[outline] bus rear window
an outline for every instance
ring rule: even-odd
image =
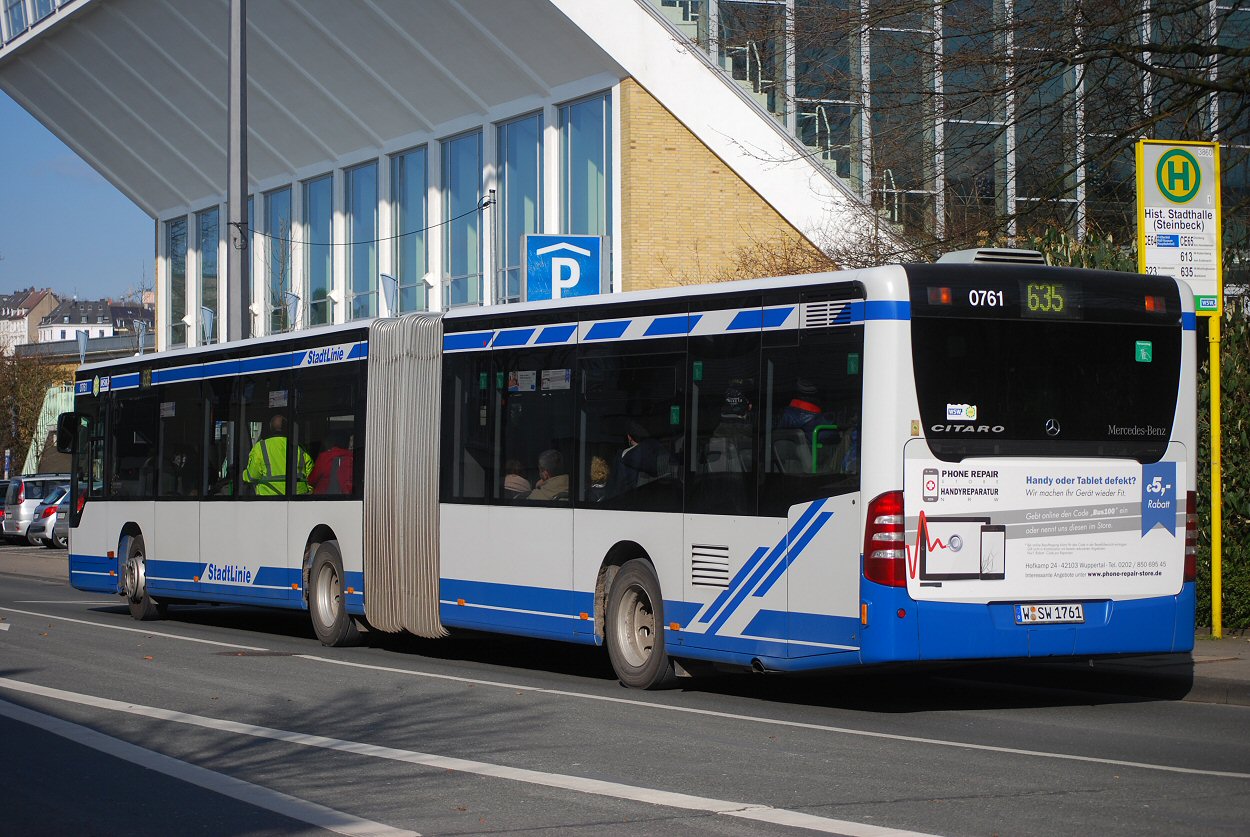
[[[1084,301],[1078,316],[1031,317],[1015,276],[1007,283],[985,282],[1006,304],[948,309],[926,285],[912,284],[912,351],[917,395],[926,438],[935,456],[948,461],[987,455],[1015,456],[1026,455],[1123,457],[1151,463],[1162,458],[1171,437],[1179,387],[1182,333],[1177,295],[1159,287],[1133,289],[1124,299],[1096,298],[1092,288],[1067,288],[1068,299]],[[1128,304],[1148,294],[1175,313],[1162,317],[1152,310],[1135,317]],[[955,286],[952,297],[966,304],[970,287]]]

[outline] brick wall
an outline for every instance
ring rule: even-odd
[[[732,275],[737,253],[741,248],[785,242],[787,249],[817,249],[633,79],[625,79],[620,86],[622,245],[616,249],[622,261],[623,289],[627,291],[698,283]]]

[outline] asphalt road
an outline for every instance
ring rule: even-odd
[[[1074,691],[1064,672],[1021,680],[996,667],[793,678],[737,674],[687,680],[675,690],[647,694],[621,688],[598,649],[469,634],[437,642],[370,634],[363,648],[327,649],[318,644],[303,614],[232,607],[174,607],[167,621],[138,624],[114,598],[72,591],[63,580],[4,573],[5,552],[0,547],[0,777],[1,832],[17,834],[575,834],[890,834],[898,831],[937,834],[1245,834],[1250,811],[1250,708],[1116,698]]]

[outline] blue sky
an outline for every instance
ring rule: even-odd
[[[154,236],[152,220],[4,93],[0,95],[0,294],[29,286],[50,287],[59,294],[84,298],[118,297],[144,280],[149,288],[153,282]]]

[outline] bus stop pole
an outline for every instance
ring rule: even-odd
[[[1210,427],[1211,433],[1211,589],[1212,611],[1212,637],[1222,638],[1222,496],[1220,396],[1221,390],[1221,371],[1220,362],[1221,322],[1222,314],[1218,313],[1208,318],[1209,328],[1211,413]]]

